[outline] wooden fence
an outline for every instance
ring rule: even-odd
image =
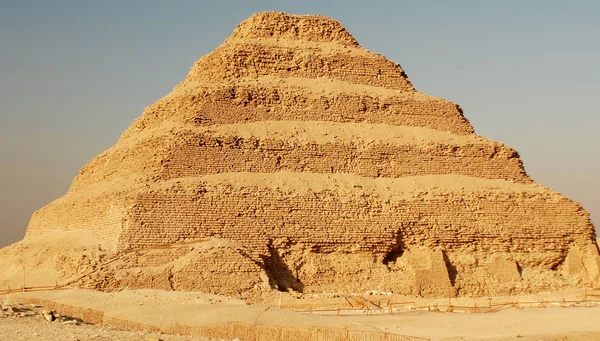
[[[302,312],[326,315],[351,315],[364,314],[369,315],[392,314],[399,314],[404,313],[406,309],[415,310],[423,310],[433,312],[459,312],[484,313],[495,312],[504,309],[514,308],[518,309],[529,308],[568,307],[584,307],[600,305],[600,295],[586,293],[584,299],[574,300],[569,300],[565,299],[557,300],[523,301],[512,301],[508,302],[494,303],[490,300],[487,304],[475,304],[471,306],[465,305],[455,305],[450,303],[441,305],[436,303],[432,305],[416,305],[415,301],[405,302],[389,302],[387,306],[381,307],[363,307],[361,308],[352,306],[340,307],[333,309],[309,309],[283,306],[282,308]],[[398,308],[405,308],[403,310]]]

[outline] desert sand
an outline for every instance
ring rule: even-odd
[[[142,332],[124,331],[108,327],[84,324],[76,325],[67,325],[59,323],[50,323],[44,319],[39,315],[28,317],[14,317],[0,318],[0,340],[23,341],[134,341],[203,341],[218,340],[208,338],[170,335]]]

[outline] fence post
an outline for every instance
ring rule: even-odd
[[[281,309],[282,301],[282,293],[280,290],[279,295],[278,308]]]

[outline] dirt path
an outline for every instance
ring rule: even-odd
[[[4,318],[0,318],[0,340],[5,341],[30,341],[34,340],[39,341],[117,341],[159,341],[210,340],[208,339],[169,335],[163,335],[140,332],[132,332],[116,330],[101,326],[91,325],[65,325],[60,323],[48,322],[40,316],[22,318],[16,317]]]
[[[121,331],[105,326],[86,324],[70,318],[58,315],[53,316],[54,321],[48,321],[42,314],[42,308],[34,305],[10,304],[3,302],[0,308],[0,341],[8,340],[39,341],[74,341],[78,340],[85,341],[168,341],[208,341],[212,339],[159,334],[144,332]]]
[[[521,310],[513,308],[493,313],[471,313],[411,312],[395,315],[365,316],[354,316],[342,317],[347,322],[366,325],[389,332],[425,337],[434,340],[477,340],[494,339],[498,340],[515,339],[521,340],[524,336],[552,335],[556,338],[562,340],[558,337],[579,332],[595,332],[595,338],[591,338],[592,333],[584,340],[600,340],[600,307],[578,307],[564,308],[556,307],[554,308],[528,308]]]

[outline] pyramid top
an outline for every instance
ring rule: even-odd
[[[415,89],[400,65],[378,54],[361,47],[353,36],[336,20],[318,15],[293,15],[280,12],[264,12],[253,15],[239,24],[224,43],[195,62],[184,80],[174,88],[172,92],[147,108],[122,136],[122,140],[138,135],[141,131],[159,127],[167,122],[193,126],[205,126],[266,121],[308,121],[383,124],[429,128],[457,134],[473,134],[473,129],[456,104],[420,93]]]
[[[253,15],[238,25],[229,39],[266,38],[298,40],[303,40],[317,42],[332,42],[343,45],[352,46],[360,46],[356,40],[338,21],[324,16],[312,15],[292,15],[281,12],[262,12]]]

